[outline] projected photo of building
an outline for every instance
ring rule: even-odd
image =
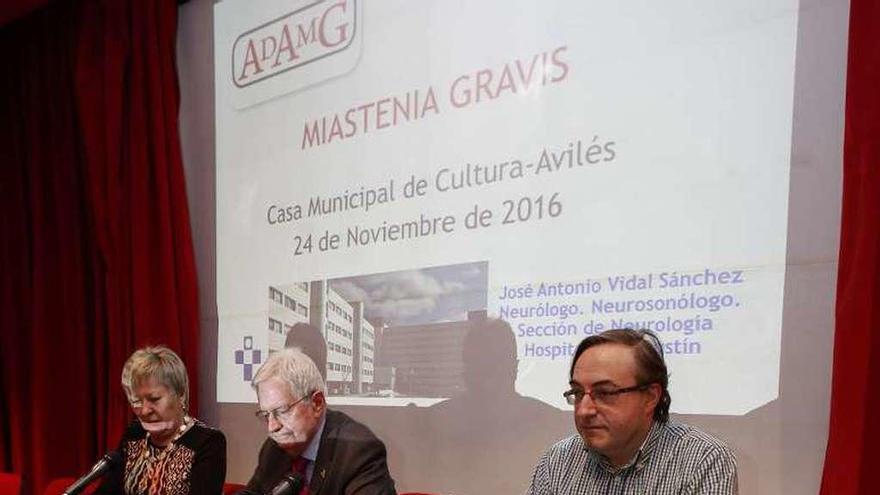
[[[371,403],[430,405],[438,400],[452,396],[463,388],[462,343],[470,322],[486,318],[488,262],[474,262],[333,279],[304,281],[270,286],[267,316],[269,353],[294,344],[307,352],[311,341],[326,350],[326,380],[329,396],[367,399]],[[322,352],[313,353],[316,362],[323,360]]]

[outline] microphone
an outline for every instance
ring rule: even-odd
[[[301,489],[303,484],[303,478],[301,474],[297,473],[289,473],[270,491],[270,495],[297,495]]]
[[[76,495],[91,483],[106,474],[112,468],[119,464],[122,460],[122,456],[118,450],[113,450],[104,455],[101,459],[97,461],[88,473],[83,476],[67,488],[65,490],[62,495]]]

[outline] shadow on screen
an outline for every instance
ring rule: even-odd
[[[422,438],[413,445],[404,446],[405,455],[418,457],[425,489],[435,492],[460,494],[479,493],[520,493],[528,485],[534,465],[541,453],[554,442],[573,432],[571,414],[517,393],[515,389],[518,362],[515,339],[509,324],[501,320],[491,319],[472,323],[462,346],[464,392],[423,411]],[[565,378],[560,376],[560,391],[564,388]]]

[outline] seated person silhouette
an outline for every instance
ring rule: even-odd
[[[498,318],[472,322],[462,344],[463,377],[464,390],[459,394],[429,409],[424,427],[432,453],[431,467],[425,470],[426,488],[440,493],[522,493],[527,486],[529,474],[534,467],[527,455],[510,456],[511,451],[541,453],[548,443],[568,435],[568,429],[558,424],[568,414],[538,400],[520,395],[515,390],[518,365],[516,342],[510,324]]]
[[[295,323],[287,335],[285,343],[285,348],[298,348],[305,354],[312,359],[318,368],[324,380],[326,381],[327,367],[327,346],[325,338],[317,327],[306,323]]]

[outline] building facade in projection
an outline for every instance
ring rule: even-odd
[[[468,311],[467,320],[400,326],[390,326],[384,329],[379,354],[379,367],[386,369],[391,369],[393,377],[392,387],[395,394],[413,397],[451,397],[464,390],[463,370],[463,343],[472,322],[486,320],[486,310]]]
[[[329,395],[351,395],[368,394],[374,391],[375,357],[378,330],[364,318],[363,302],[348,302],[324,280],[269,287],[268,332],[269,354],[284,347],[288,334],[295,323],[308,323],[321,331],[327,348],[326,380]]]
[[[268,344],[270,353],[283,348],[287,334],[295,323],[309,323],[309,283],[297,283],[285,286],[269,287],[268,326]]]

